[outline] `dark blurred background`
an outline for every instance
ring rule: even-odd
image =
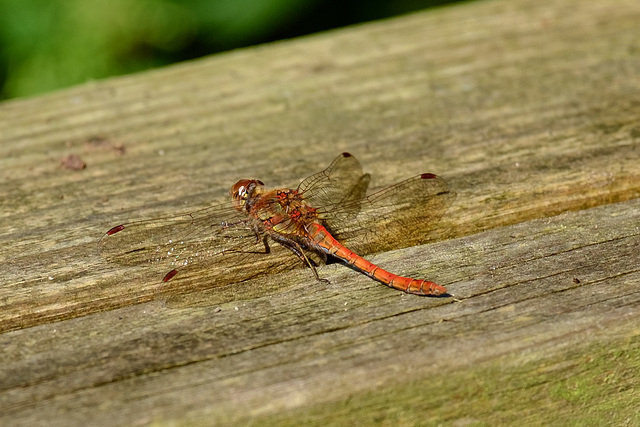
[[[129,73],[195,58],[219,52],[402,14],[455,2],[454,0],[182,0],[0,0],[0,99],[29,96],[84,82],[88,80]]]

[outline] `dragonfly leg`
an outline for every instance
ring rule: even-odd
[[[271,253],[270,252],[270,247],[268,243],[268,236],[266,235],[264,235],[262,240],[264,245],[265,251],[264,253],[267,254]]]
[[[268,243],[268,236],[264,235],[262,240],[264,245],[264,252],[262,251],[244,251],[232,249],[227,249],[222,252],[224,253],[235,253],[256,254],[269,254],[270,252],[270,247]],[[258,238],[257,242],[258,240],[259,242],[259,236]]]
[[[317,272],[316,268],[317,264],[305,254],[303,248],[296,242],[290,240],[282,241],[281,242],[278,238],[277,241],[290,250],[306,265],[311,269],[316,279],[317,280],[324,283],[331,283],[326,279],[320,278]],[[323,260],[326,260],[326,254],[319,253]]]

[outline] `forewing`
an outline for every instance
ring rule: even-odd
[[[319,208],[323,211],[335,211],[339,206],[343,215],[355,215],[359,206],[355,201],[365,197],[370,179],[369,174],[363,174],[362,167],[355,157],[349,153],[341,153],[331,164],[328,168],[307,178],[300,183],[298,190],[304,197],[305,201],[315,208]],[[349,212],[346,208],[350,208]]]
[[[233,254],[239,251],[245,251],[249,248],[259,249],[262,244],[257,238],[249,220],[243,215],[228,205],[211,207],[177,216],[127,223],[114,227],[103,236],[99,243],[101,255],[110,261],[125,265],[144,265],[157,266],[158,273],[163,275],[171,270],[194,264],[201,268],[219,261],[225,253],[225,261],[231,261]]]

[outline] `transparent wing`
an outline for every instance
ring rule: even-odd
[[[326,219],[326,225],[332,235],[356,253],[365,254],[420,244],[428,240],[429,232],[443,215],[455,198],[455,193],[450,191],[444,179],[433,174],[421,174],[358,200],[354,200],[342,206],[320,207],[321,217]],[[359,213],[354,216],[350,214],[355,211]]]
[[[232,262],[234,257],[241,257],[238,252],[257,251],[264,251],[264,246],[256,234],[249,219],[228,205],[215,206],[176,216],[127,223],[113,227],[99,241],[100,253],[107,260],[126,265],[140,265],[149,264],[157,267],[163,275],[171,270],[194,264],[204,267],[220,261],[224,256],[225,261]]]
[[[335,210],[339,208],[345,219],[350,216],[354,216],[359,208],[359,203],[353,203],[365,197],[370,180],[370,174],[363,174],[362,167],[355,157],[349,153],[341,153],[331,164],[328,168],[303,180],[298,187],[298,191],[311,206],[322,207],[326,210]]]

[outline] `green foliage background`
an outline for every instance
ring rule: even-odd
[[[183,0],[0,0],[0,99],[27,96],[45,92],[95,79],[134,72],[227,50],[315,32],[360,22],[392,16],[454,1],[451,0]]]

